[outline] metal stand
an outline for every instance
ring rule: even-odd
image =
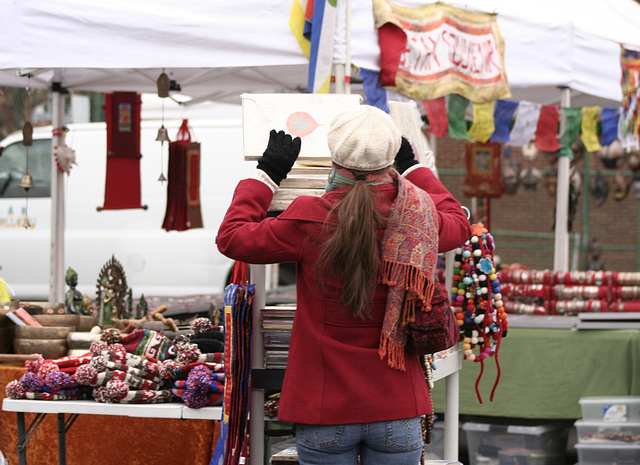
[[[47,414],[45,413],[38,413],[25,431],[25,412],[17,412],[17,432],[18,440],[16,448],[19,459],[19,465],[27,465],[26,454],[26,448],[27,444],[42,422]],[[57,413],[58,437],[58,461],[59,465],[66,465],[66,433],[76,420],[79,414],[72,414],[65,419],[65,413]]]

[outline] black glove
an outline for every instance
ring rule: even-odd
[[[413,166],[419,163],[414,157],[414,154],[410,143],[403,135],[402,138],[401,146],[395,157],[395,166],[397,171],[402,174],[408,169]]]
[[[279,186],[281,181],[286,178],[299,154],[301,146],[301,140],[299,137],[293,138],[288,134],[283,131],[276,132],[275,130],[271,130],[268,145],[262,157],[258,160],[258,164],[257,168],[263,171]]]

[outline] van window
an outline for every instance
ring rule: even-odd
[[[0,198],[13,198],[25,196],[25,189],[20,184],[27,168],[27,147],[23,146],[21,141],[6,146],[0,157]],[[52,144],[51,139],[38,139],[33,141],[33,145],[29,148],[29,164],[28,168],[33,180],[34,187],[29,191],[29,197],[51,197],[51,174]]]

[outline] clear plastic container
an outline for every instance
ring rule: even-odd
[[[503,465],[519,464],[536,465],[556,465],[564,463],[567,443],[568,428],[560,424],[547,424],[535,426],[501,425],[466,422],[461,427],[466,432],[470,465],[483,465],[487,463]]]
[[[599,422],[593,421],[579,420],[575,422],[577,434],[578,443],[623,444],[631,444],[640,445],[640,422]]]
[[[621,422],[640,422],[640,396],[622,396],[620,397],[584,397],[579,400],[581,406],[582,416],[582,420]]]
[[[577,452],[579,465],[600,465],[623,464],[636,464],[640,463],[640,445],[612,444],[584,444],[578,443],[575,445]]]

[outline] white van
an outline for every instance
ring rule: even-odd
[[[75,151],[77,164],[65,178],[64,192],[66,204],[65,251],[65,271],[69,266],[79,274],[77,290],[95,299],[100,270],[112,256],[121,263],[134,296],[179,296],[221,293],[227,283],[232,262],[217,251],[215,235],[231,198],[236,182],[252,175],[256,163],[243,161],[241,118],[229,120],[198,120],[191,123],[193,140],[201,143],[201,173],[200,192],[203,228],[178,232],[161,229],[166,208],[167,184],[157,181],[162,171],[167,176],[168,149],[166,142],[161,155],[161,143],[155,141],[161,122],[143,120],[141,130],[141,201],[149,209],[111,210],[97,211],[104,204],[106,161],[106,123],[71,124],[66,137],[66,144]],[[33,177],[34,187],[29,191],[28,208],[24,189],[19,186],[27,165],[21,132],[12,134],[0,142],[4,150],[0,158],[0,275],[15,292],[15,298],[23,300],[47,300],[49,291],[51,216],[50,180],[51,174],[51,127],[35,128],[33,145],[29,149],[29,170]],[[173,120],[164,122],[173,141],[181,121]],[[24,221],[28,214],[30,229],[24,228]]]

